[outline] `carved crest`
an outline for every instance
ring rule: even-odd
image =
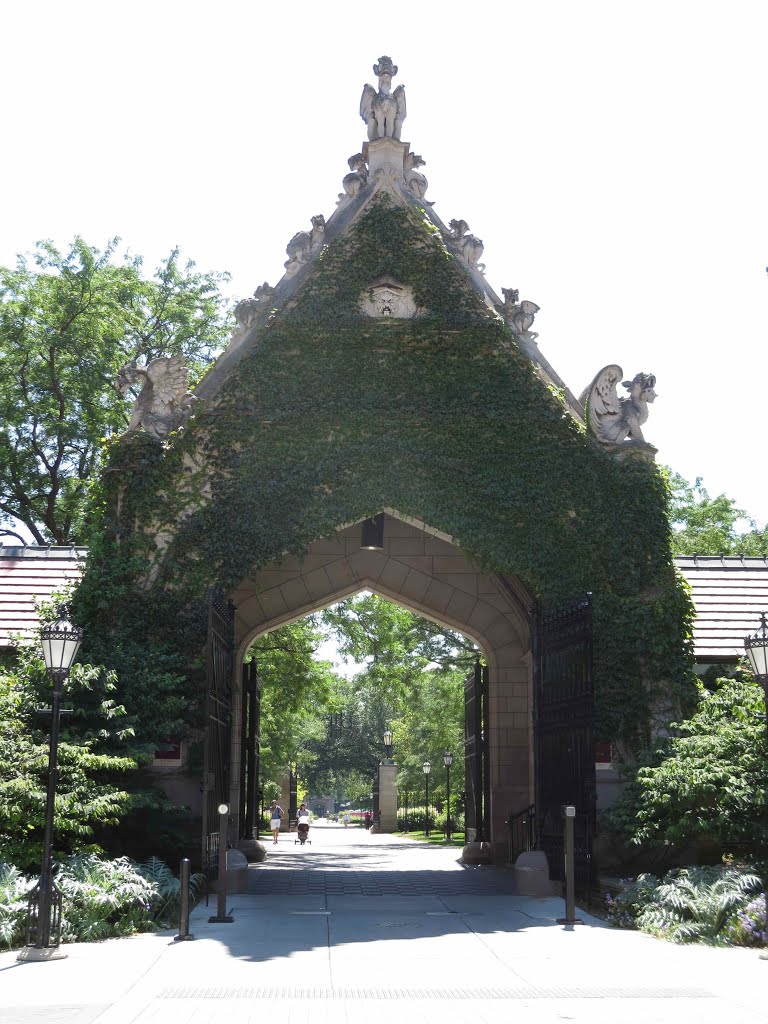
[[[622,368],[614,363],[602,369],[581,396],[581,401],[584,406],[588,425],[593,434],[601,441],[614,444],[633,441],[646,442],[641,428],[648,418],[648,405],[656,399],[655,387],[656,379],[654,374],[637,373],[633,379],[622,381],[622,386],[629,391],[629,396],[619,398],[616,387],[623,375]]]
[[[374,282],[362,295],[360,299],[360,310],[370,317],[377,318],[409,319],[416,315],[419,311],[414,298],[412,288],[397,281],[389,276],[385,276]]]

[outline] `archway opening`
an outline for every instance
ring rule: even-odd
[[[284,830],[294,823],[302,802],[316,819],[435,839],[441,837],[463,846],[465,835],[465,688],[483,651],[469,638],[366,590],[257,637],[246,655],[244,678],[258,677],[259,694],[259,831],[268,830],[263,808],[276,798],[285,812]],[[473,828],[474,805],[471,800],[470,824]]]
[[[472,657],[480,650],[487,666],[486,708],[489,715],[483,726],[488,761],[485,835],[492,843],[496,860],[504,858],[507,817],[531,803],[532,751],[530,636],[525,592],[509,579],[484,574],[453,542],[419,521],[386,510],[382,545],[374,551],[361,547],[362,523],[346,527],[330,538],[315,541],[301,557],[289,556],[242,581],[231,595],[236,607],[236,671],[231,764],[232,807],[243,807],[242,777],[247,760],[247,725],[242,714],[251,680],[250,651],[277,630],[333,607],[351,607],[350,598],[365,591],[373,603],[401,609],[436,633],[449,631]],[[406,770],[398,787],[413,806],[417,785],[418,758],[412,738],[408,745]],[[375,733],[380,732],[379,751],[383,753],[384,720],[377,721],[375,714],[366,724],[366,745],[372,753]],[[350,803],[362,804],[367,788],[359,779],[358,793],[343,793]],[[458,733],[465,725],[457,714],[453,726],[456,734],[454,757],[464,754],[458,747]],[[437,761],[435,779],[443,770],[441,750],[422,760]],[[344,737],[344,717],[334,728]],[[290,763],[289,752],[282,750],[282,760]],[[458,694],[458,682],[454,679],[454,701]],[[242,835],[242,822],[236,824]]]

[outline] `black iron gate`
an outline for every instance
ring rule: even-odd
[[[564,878],[563,824],[562,809],[565,804],[576,807],[576,882],[583,888],[588,888],[592,880],[592,840],[594,832],[596,796],[594,758],[594,693],[592,663],[592,600],[589,594],[574,603],[550,609],[534,608],[532,618],[535,754],[535,800],[537,841],[548,857],[551,876],[556,879]]]
[[[489,839],[487,830],[490,805],[490,781],[489,744],[485,741],[489,734],[488,707],[488,668],[477,659],[473,673],[468,676],[464,683],[465,711],[465,743],[464,747],[465,767],[465,792],[464,796],[465,824],[467,842],[476,841],[481,842]]]
[[[218,867],[218,853],[220,841],[226,842],[226,835],[220,838],[218,806],[229,803],[229,770],[231,714],[234,656],[234,604],[225,601],[220,591],[208,590],[208,622],[206,656],[206,718],[204,742],[204,768],[203,785],[202,854],[203,869],[209,882],[216,879]]]
[[[239,827],[239,838],[245,839],[258,838],[260,826],[260,719],[261,689],[256,660],[254,659],[243,666],[243,695],[241,725],[241,773]]]

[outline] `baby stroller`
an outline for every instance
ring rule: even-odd
[[[310,846],[312,841],[308,839],[309,827],[309,822],[308,818],[300,818],[297,824],[297,836],[294,843],[299,843],[303,845],[308,842]]]

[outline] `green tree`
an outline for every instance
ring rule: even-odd
[[[328,663],[316,660],[314,654],[324,638],[316,616],[309,616],[299,621],[279,628],[258,638],[250,649],[248,659],[256,659],[262,690],[261,719],[261,759],[262,779],[274,779],[290,762],[301,765],[304,778],[315,762],[316,750],[313,743],[324,734],[327,708],[331,707],[337,681]]]
[[[75,665],[65,687],[64,706],[73,708],[71,714],[62,714],[58,760],[59,772],[55,804],[55,856],[93,848],[96,836],[105,826],[117,824],[131,799],[121,784],[136,766],[136,761],[125,753],[127,737],[124,725],[125,709],[114,701],[115,675],[89,665]],[[50,718],[44,711],[51,701],[51,685],[39,655],[29,647],[22,646],[15,669],[0,673],[0,845],[4,858],[22,870],[35,870],[40,864],[47,790]]]
[[[671,736],[659,739],[630,774],[631,781],[617,803],[605,816],[608,825],[636,845],[680,847],[703,840],[722,848],[733,845],[758,856],[764,856],[768,840],[768,817],[764,795],[768,786],[765,726],[765,703],[762,689],[747,673],[739,672],[734,678],[717,679],[712,693],[700,683],[698,708],[689,720],[671,726]]]
[[[225,338],[224,303],[218,288],[228,275],[196,272],[193,262],[181,263],[178,250],[173,250],[151,278],[144,277],[141,257],[126,255],[120,260],[114,256],[119,239],[112,239],[101,252],[77,237],[65,253],[49,242],[39,242],[32,257],[19,255],[15,268],[0,268],[0,523],[23,522],[37,543],[81,543],[87,536],[85,516],[87,490],[104,438],[119,432],[127,425],[128,404],[114,386],[118,371],[127,361],[182,354],[198,376]]]
[[[672,526],[672,548],[675,555],[699,554],[704,555],[740,554],[756,556],[764,555],[768,546],[768,526],[760,528],[754,520],[730,498],[723,494],[711,498],[699,477],[692,486],[680,475],[668,470],[670,493],[670,519]],[[747,522],[749,530],[739,532],[738,525]]]

